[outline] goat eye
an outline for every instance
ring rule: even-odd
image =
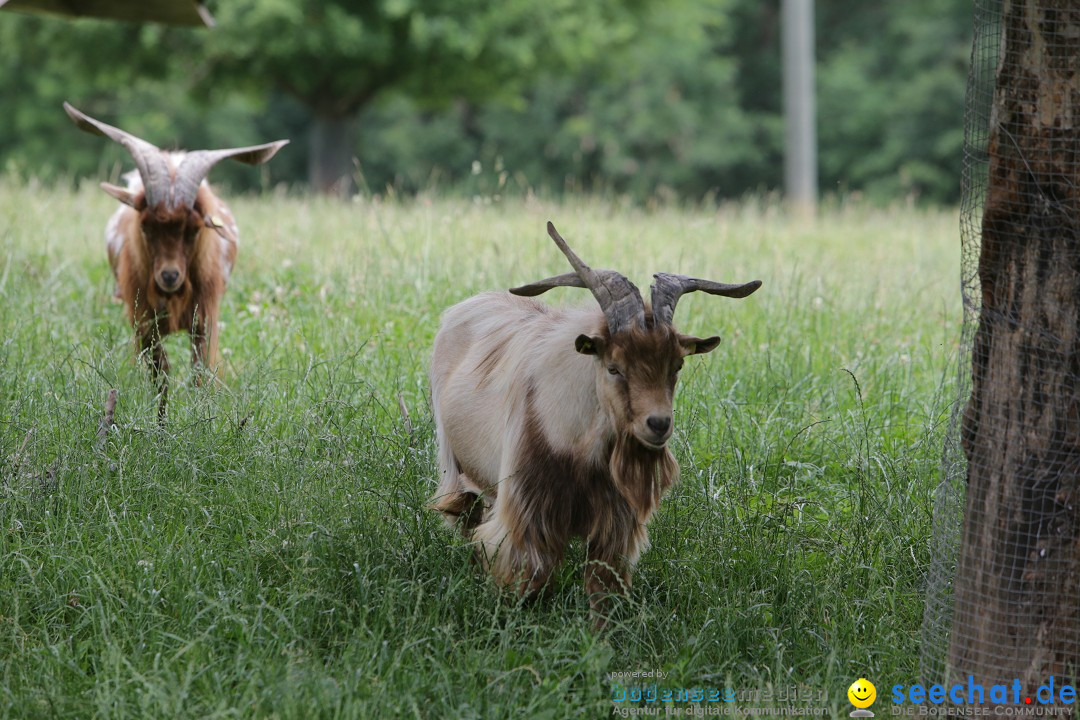
[[[607,369],[609,374],[616,376],[621,376],[622,374],[617,367],[613,365],[609,365]]]

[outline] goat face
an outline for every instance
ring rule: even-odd
[[[672,403],[679,372],[687,355],[710,352],[720,343],[720,337],[698,338],[680,334],[669,325],[653,326],[646,329],[636,327],[613,335],[580,335],[574,344],[579,353],[596,357],[597,391],[598,398],[615,428],[631,435],[644,447],[656,451],[663,450],[673,431]]]
[[[189,262],[196,246],[196,240],[204,225],[197,213],[182,208],[179,212],[165,213],[144,211],[141,220],[142,236],[148,251],[147,255],[152,263],[152,276],[159,290],[166,295],[175,293],[182,289],[188,281]]]
[[[579,335],[575,342],[577,352],[597,357],[597,395],[618,434],[632,436],[642,447],[655,451],[663,451],[673,429],[672,404],[677,375],[687,355],[710,352],[719,344],[719,337],[699,338],[680,334],[672,325],[672,318],[677,301],[684,293],[699,290],[716,295],[739,298],[752,294],[761,285],[760,281],[734,285],[663,273],[654,274],[651,309],[646,307],[636,286],[621,274],[610,270],[596,270],[583,263],[549,221],[548,232],[575,271],[511,289],[511,293],[526,296],[539,295],[554,287],[567,286],[589,289],[598,300],[606,320],[606,332],[594,335]]]
[[[202,150],[179,154],[172,158],[159,148],[125,131],[89,117],[65,102],[64,109],[75,124],[84,131],[107,137],[119,143],[129,151],[136,164],[143,189],[137,192],[107,183],[101,185],[106,192],[139,213],[141,234],[152,262],[152,274],[156,285],[165,294],[174,294],[188,284],[188,265],[197,249],[197,237],[208,223],[227,239],[235,241],[229,230],[212,218],[204,220],[199,201],[199,189],[209,171],[217,162],[229,158],[251,165],[262,164],[274,156],[287,140],[253,146],[215,150]]]
[[[185,206],[169,208],[162,202],[153,208],[148,207],[145,191],[134,192],[108,183],[101,183],[106,192],[138,212],[141,237],[151,264],[150,271],[158,290],[165,295],[177,293],[188,284],[189,267],[196,251],[198,236],[208,225],[204,218],[198,197],[189,208]],[[227,238],[233,240],[226,229],[210,221],[209,225]]]

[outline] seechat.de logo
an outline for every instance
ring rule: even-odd
[[[848,689],[848,697],[850,702],[857,709],[850,713],[850,717],[874,717],[874,713],[867,709],[873,704],[876,699],[876,688],[872,683],[864,678],[858,678]]]

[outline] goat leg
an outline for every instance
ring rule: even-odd
[[[519,529],[528,524],[517,516],[517,509],[501,494],[481,523],[473,530],[473,540],[476,544],[477,557],[483,567],[491,573],[497,584],[512,591],[524,600],[534,598],[544,589],[552,572],[561,561],[561,547],[544,548],[524,543]]]
[[[201,307],[196,310],[196,315],[190,332],[192,351],[191,355],[193,368],[196,372],[195,381],[197,386],[202,386],[204,382],[204,373],[216,373],[218,369],[216,326],[216,308]]]
[[[624,594],[629,591],[631,584],[631,568],[619,552],[612,552],[611,548],[590,542],[588,548],[584,576],[586,590],[594,617],[594,629],[600,631],[606,626],[611,608],[610,596],[615,593]]]
[[[157,384],[159,393],[158,424],[164,423],[168,393],[168,375],[171,367],[157,328],[154,324],[148,324],[140,335],[140,341],[141,353],[150,366],[152,377]]]

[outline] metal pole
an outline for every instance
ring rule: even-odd
[[[812,215],[815,211],[818,197],[814,69],[814,0],[782,0],[782,78],[785,124],[785,191],[788,202],[798,214]]]

